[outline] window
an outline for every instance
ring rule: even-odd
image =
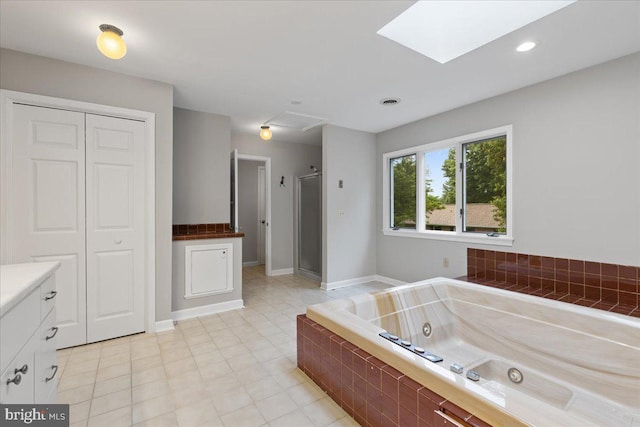
[[[390,159],[390,185],[393,203],[391,205],[391,228],[416,229],[416,223],[416,155],[414,154]]]
[[[511,125],[499,128],[385,154],[384,159],[385,174],[384,197],[384,233],[389,235],[469,241],[507,245],[512,244],[511,189]]]

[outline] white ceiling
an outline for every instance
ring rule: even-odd
[[[1,0],[0,5],[0,46],[7,48],[171,83],[175,86],[175,106],[231,116],[233,132],[258,132],[261,123],[285,110],[326,118],[332,124],[375,133],[509,91],[635,52],[640,51],[640,1],[580,1],[446,64],[441,64],[376,34],[379,29],[411,5],[410,1],[19,1]],[[126,58],[117,61],[107,59],[98,52],[95,44],[99,24],[113,24],[123,29],[128,48]],[[319,129],[303,132],[274,128],[273,140],[319,143],[321,136]],[[529,53],[516,53],[515,46],[527,39],[537,40],[539,46]],[[399,97],[403,101],[395,106],[381,106],[378,101],[386,97]],[[300,105],[292,105],[291,100],[303,101]]]

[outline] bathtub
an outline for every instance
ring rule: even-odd
[[[640,319],[445,278],[436,278],[387,290],[308,306],[306,316],[493,426],[591,426],[640,427]],[[429,361],[413,350],[417,346],[443,359],[438,362]],[[412,343],[408,348],[380,335],[386,332]],[[522,377],[521,383],[512,382],[508,374],[510,368],[516,368]],[[464,367],[463,374],[453,373],[449,366],[455,363]],[[470,369],[481,376],[477,382],[465,377]],[[512,379],[519,380],[515,371]],[[429,324],[425,335],[423,326]]]

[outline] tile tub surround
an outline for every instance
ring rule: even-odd
[[[297,363],[299,368],[362,426],[369,427],[407,427],[411,426],[430,427],[438,426],[434,411],[440,411],[460,422],[461,426],[490,427],[488,424],[427,388],[353,344],[310,319],[305,314],[297,316]]]
[[[611,264],[569,259],[468,248],[467,253],[467,275],[462,280],[575,304],[632,316],[640,318],[640,267]]]
[[[173,240],[193,240],[221,238],[244,237],[244,233],[237,233],[232,231],[229,223],[212,223],[208,224],[174,224],[172,229],[173,235]]]
[[[444,278],[436,278],[379,292],[308,306],[306,314],[310,319],[434,392],[488,423],[497,426],[605,426],[632,425],[640,419],[637,395],[640,375],[640,319],[589,308]],[[427,362],[410,351],[379,336],[381,331],[388,331],[443,358],[441,363]],[[449,371],[452,362],[481,373],[477,383]],[[519,368],[526,380],[516,386],[508,380],[507,371],[512,367]],[[431,323],[431,334],[426,338],[421,331],[424,322]],[[325,369],[335,372],[330,358],[325,358]],[[318,358],[311,348],[311,356]]]

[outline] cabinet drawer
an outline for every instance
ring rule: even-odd
[[[40,315],[41,321],[44,320],[51,310],[55,305],[57,293],[55,283],[55,274],[53,274],[41,285],[40,292],[41,299],[40,306]]]
[[[0,378],[0,402],[5,404],[16,403],[34,403],[34,380],[34,354],[33,341],[30,341],[17,356],[17,357],[10,362]],[[15,372],[20,369],[24,372]]]
[[[9,364],[20,351],[38,328],[41,322],[40,315],[40,288],[37,288],[22,301],[3,316],[0,322],[0,335],[2,338],[2,344],[0,347],[0,372],[4,372],[8,368]]]
[[[55,325],[56,321],[56,311],[54,307],[44,321],[38,331],[37,336],[39,348],[35,355],[35,403],[57,403],[54,401],[47,401],[52,392],[57,386],[57,371],[56,346],[56,335],[58,330]]]

